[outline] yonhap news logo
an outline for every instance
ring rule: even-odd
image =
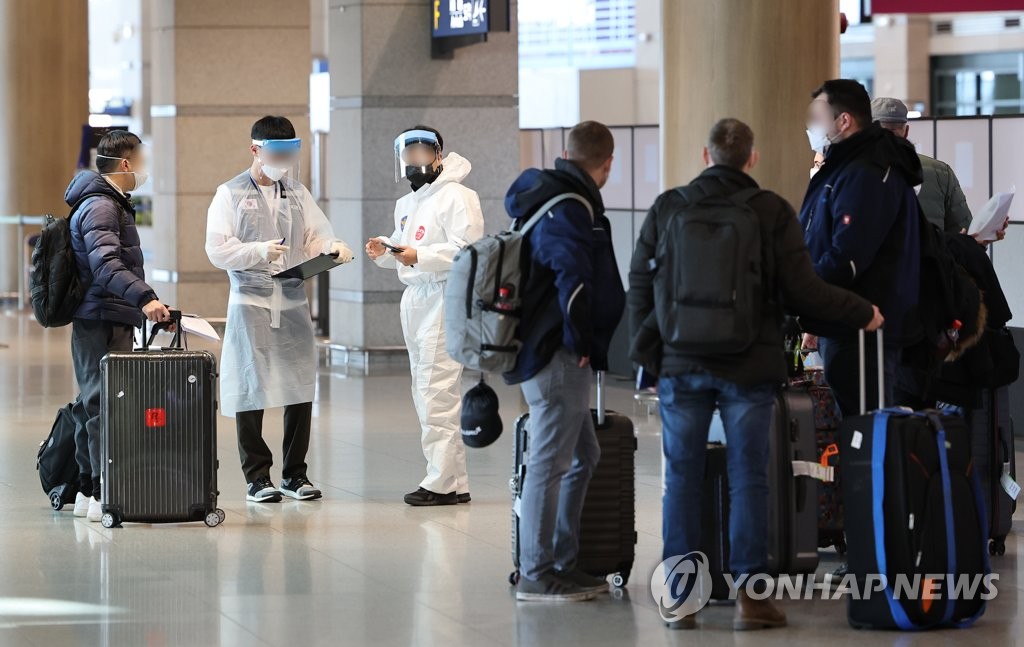
[[[709,603],[712,583],[708,557],[700,551],[694,551],[685,555],[672,557],[664,561],[655,569],[651,579],[651,593],[658,605],[661,617],[668,622],[674,622],[696,613]]]
[[[998,574],[897,574],[890,578],[882,574],[868,574],[862,577],[849,573],[842,576],[809,574],[772,576],[764,573],[735,576],[725,572],[722,577],[728,586],[730,600],[735,601],[740,589],[752,600],[838,600],[848,598],[859,600],[891,595],[893,599],[919,601],[925,610],[937,601],[945,599],[992,601],[997,595]],[[709,603],[713,582],[707,557],[703,552],[695,551],[684,555],[668,558],[655,568],[651,580],[651,593],[661,616],[667,622],[678,621],[701,610]]]

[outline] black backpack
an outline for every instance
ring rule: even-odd
[[[685,202],[669,218],[659,238],[655,256],[654,297],[656,318],[662,339],[667,346],[683,353],[706,354],[736,354],[748,350],[758,338],[761,326],[764,292],[762,262],[761,226],[758,215],[747,203],[762,191],[757,188],[745,189],[731,196],[691,196],[692,189],[685,188],[677,190]]]
[[[915,341],[904,350],[904,360],[908,365],[923,371],[930,381],[941,369],[943,364],[955,360],[977,342],[985,326],[985,313],[982,307],[982,295],[976,283],[949,251],[942,232],[927,221],[919,210],[921,258],[919,299],[911,325],[918,329],[912,337]],[[949,334],[958,320],[961,326],[955,339]]]
[[[88,200],[104,195],[96,193],[84,196],[72,208],[67,217],[58,219],[49,214],[32,252],[32,267],[30,285],[30,295],[35,318],[44,327],[61,327],[71,323],[75,313],[82,304],[89,286],[80,279],[72,245],[71,220],[76,211]]]

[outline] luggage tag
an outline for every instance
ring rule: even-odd
[[[1009,497],[1015,501],[1016,501],[1020,492],[1021,487],[1010,474],[1010,468],[1009,463],[1003,463],[1003,471],[1000,480],[1000,484]]]
[[[520,517],[521,507],[521,497],[517,496],[514,500],[512,509],[516,517]]]
[[[820,463],[808,461],[792,460],[792,467],[794,476],[806,476],[824,482],[834,482],[834,467],[821,465]]]

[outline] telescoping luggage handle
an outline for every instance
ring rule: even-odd
[[[142,331],[142,351],[148,351],[158,333],[164,330],[168,330],[174,326],[173,337],[170,348],[179,349],[183,348],[182,341],[182,328],[181,324],[182,314],[181,310],[169,310],[170,318],[167,322],[155,322],[150,329],[148,337],[146,334],[146,328],[147,324],[144,321]]]
[[[860,406],[861,415],[867,415],[866,357],[866,334],[862,328],[858,334],[859,364]],[[878,410],[883,409],[887,406],[885,402],[884,371],[884,341],[883,332],[880,327],[877,331],[878,399]]]
[[[596,379],[597,383],[596,392],[596,413],[597,423],[599,426],[603,426],[605,422],[606,409],[605,404],[605,393],[604,391],[605,385],[604,381],[605,377],[604,371],[596,371]]]

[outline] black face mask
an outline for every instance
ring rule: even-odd
[[[414,191],[418,191],[423,186],[434,182],[439,176],[443,169],[443,167],[439,165],[436,169],[424,172],[421,167],[409,166],[406,167],[406,177],[409,181]]]

